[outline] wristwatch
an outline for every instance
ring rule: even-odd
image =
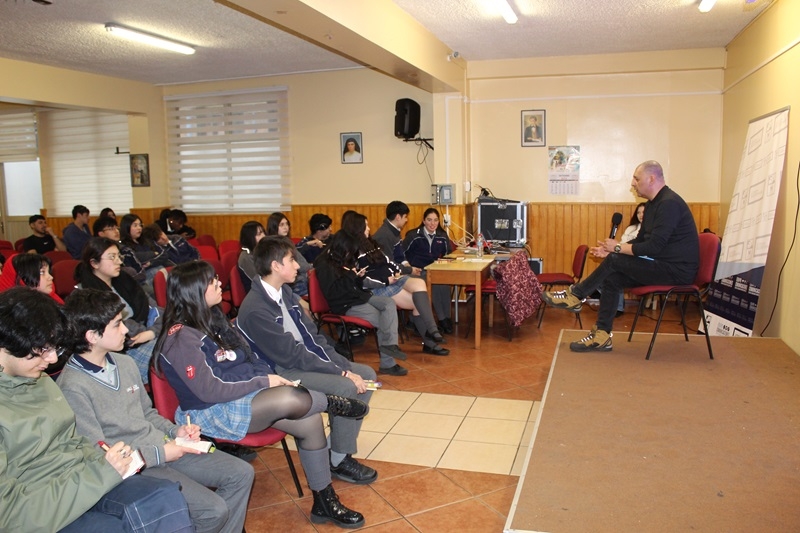
[[[620,253],[621,249],[621,244],[616,244],[614,248],[614,253]]]

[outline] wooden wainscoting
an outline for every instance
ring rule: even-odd
[[[581,244],[594,245],[598,239],[606,237],[609,232],[611,218],[614,212],[621,212],[623,216],[620,232],[626,227],[636,204],[610,203],[585,204],[581,203],[528,203],[528,240],[531,256],[543,258],[544,272],[570,272],[575,249]],[[284,213],[292,224],[292,237],[303,237],[309,233],[308,221],[314,213],[325,213],[332,218],[334,230],[339,229],[342,214],[347,210],[352,209],[367,216],[373,233],[379,228],[385,217],[385,204],[357,204],[353,205],[296,205]],[[270,213],[242,214],[200,214],[188,213],[188,224],[200,234],[212,234],[218,243],[223,240],[238,239],[241,225],[250,220],[259,220],[264,226]],[[719,235],[719,203],[689,203],[699,231],[708,228]],[[472,205],[452,205],[448,210],[452,218],[451,237],[456,241],[464,236],[464,229],[473,227],[473,221],[466,222],[467,213],[472,214]],[[416,227],[421,223],[424,211],[431,206],[424,204],[409,204],[410,209],[409,222],[405,231]],[[145,224],[154,223],[163,208],[147,208],[135,210]],[[71,221],[69,217],[48,218],[49,223],[59,235]],[[594,270],[599,262],[590,258],[587,262],[586,275]],[[441,214],[445,212],[445,206],[437,206]]]
[[[637,204],[622,204],[600,203],[596,204],[570,203],[559,204],[553,203],[528,203],[528,240],[532,256],[543,258],[543,271],[548,272],[571,272],[574,253],[579,244],[595,245],[597,241],[608,236],[613,213],[618,212],[623,214],[623,222],[620,226],[619,235],[627,226]],[[690,203],[689,206],[694,216],[699,232],[706,228],[719,235],[719,203]],[[584,275],[592,272],[599,264],[598,260],[589,257]]]

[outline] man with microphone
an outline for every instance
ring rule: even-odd
[[[597,322],[587,336],[570,344],[570,349],[577,352],[608,351],[612,349],[612,326],[620,294],[627,288],[659,284],[692,284],[699,265],[699,246],[698,231],[692,214],[686,202],[665,184],[663,169],[659,163],[651,160],[641,163],[635,170],[631,184],[637,195],[648,200],[638,237],[627,243],[619,243],[615,238],[622,215],[614,214],[610,236],[590,249],[590,254],[603,260],[597,269],[584,280],[563,291],[548,291],[543,293],[543,299],[552,306],[578,312],[587,296],[600,288],[601,294]]]

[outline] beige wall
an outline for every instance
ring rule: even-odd
[[[630,179],[635,166],[644,160],[655,159],[663,163],[668,183],[688,201],[702,202],[717,201],[719,196],[724,51],[720,49],[662,52],[584,57],[530,59],[513,61],[483,62],[470,66],[468,72],[469,102],[469,150],[471,181],[491,189],[499,197],[541,202],[619,202],[636,200],[630,191]],[[520,147],[520,111],[530,109],[546,109],[546,145],[579,145],[581,149],[580,193],[574,196],[550,195],[548,187],[548,151],[546,147]]]
[[[164,139],[164,116],[161,89],[149,84],[0,58],[0,100],[23,104],[55,107],[68,109],[83,108],[109,112],[120,112],[136,117],[131,123],[130,138],[131,150],[140,153],[149,153],[152,183],[151,188],[134,188],[133,193],[133,205],[163,205],[167,198],[166,177],[166,155]]]
[[[791,106],[785,171],[780,190],[776,215],[754,331],[760,333],[768,323],[773,306],[777,303],[775,314],[764,335],[781,337],[793,350],[800,353],[800,330],[797,326],[797,303],[800,298],[800,283],[796,275],[800,267],[796,247],[788,259],[778,286],[779,275],[796,232],[795,219],[797,207],[797,175],[800,158],[800,117],[796,114],[800,107],[800,39],[800,3],[795,0],[779,0],[728,46],[728,66],[725,77],[721,196],[723,220],[729,208],[749,121],[781,108]]]
[[[161,87],[2,59],[3,70],[15,73],[0,80],[0,98],[63,107],[85,107],[130,113],[132,151],[150,153],[154,186],[134,190],[134,206],[145,208],[168,205],[162,94],[199,93],[253,87],[282,85],[289,88],[292,167],[292,200],[294,204],[347,203],[356,196],[361,203],[381,203],[397,197],[414,204],[428,201],[430,182],[457,184],[457,201],[470,202],[474,193],[464,193],[465,181],[491,188],[496,195],[526,201],[635,202],[629,191],[629,178],[636,164],[651,157],[664,163],[669,183],[689,201],[706,202],[719,199],[722,64],[725,55],[718,50],[624,54],[594,57],[590,62],[581,57],[482,62],[469,67],[469,96],[447,93],[434,95],[367,69]],[[524,109],[547,109],[547,144],[579,144],[582,148],[581,194],[568,197],[549,195],[547,184],[547,148],[520,148],[520,111]],[[414,143],[404,143],[393,136],[394,101],[406,97],[413,98],[422,105],[421,135],[434,138],[435,152],[428,152],[427,160]],[[339,133],[353,131],[363,133],[364,164],[342,165],[339,158]]]
[[[394,137],[395,101],[401,98],[412,98],[421,105],[421,136],[434,137],[433,98],[431,94],[370,70],[365,69],[176,86],[161,87],[22,62],[0,59],[0,100],[29,104],[71,108],[88,108],[129,114],[131,151],[150,154],[152,187],[133,189],[134,206],[144,208],[169,205],[166,181],[166,150],[163,94],[182,94],[281,85],[289,87],[292,170],[292,202],[298,204],[349,203],[383,203],[396,197],[412,203],[427,203],[435,169],[434,152],[430,152],[424,163],[415,143],[405,143]],[[364,163],[345,165],[340,163],[339,133],[362,132]]]
[[[229,81],[164,87],[165,94],[187,94],[267,86],[287,86],[289,93],[289,113],[292,162],[292,203],[297,204],[315,204],[378,203],[397,198],[410,203],[426,202],[429,197],[430,174],[434,173],[434,152],[428,154],[427,166],[418,164],[418,147],[413,143],[406,143],[394,137],[395,101],[401,98],[411,98],[421,105],[421,136],[433,137],[433,99],[431,94],[367,69],[357,69],[332,72]],[[363,164],[342,164],[338,134],[346,132],[362,132]]]

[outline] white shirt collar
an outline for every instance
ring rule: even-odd
[[[281,292],[279,289],[276,289],[271,285],[262,279],[261,280],[262,285],[270,298],[274,300],[276,303],[280,304],[282,299]]]

